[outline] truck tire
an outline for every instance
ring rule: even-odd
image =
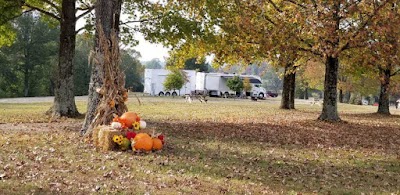
[[[264,98],[264,94],[263,93],[259,93],[258,98],[263,99]]]
[[[164,93],[163,92],[159,92],[158,96],[159,95],[160,96],[164,96]]]
[[[166,91],[165,96],[170,96],[171,95],[170,92],[167,92]]]
[[[177,94],[178,93],[174,92],[173,91],[172,96],[177,96]]]
[[[229,92],[225,92],[223,97],[225,98],[229,98]]]

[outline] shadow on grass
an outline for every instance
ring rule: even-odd
[[[356,193],[361,191],[388,192],[399,192],[400,186],[396,185],[400,182],[400,163],[396,158],[400,149],[400,129],[389,126],[374,126],[362,125],[348,122],[338,124],[321,122],[309,120],[287,124],[275,125],[259,123],[238,124],[234,123],[186,122],[164,123],[153,123],[159,129],[164,129],[168,136],[172,137],[168,147],[160,154],[167,156],[171,155],[180,158],[176,165],[169,167],[177,171],[183,169],[193,174],[200,174],[223,179],[233,179],[245,182],[261,183],[272,188],[306,192],[341,193]],[[322,155],[321,157],[309,156],[313,154]],[[374,152],[378,151],[379,157],[374,156]],[[362,155],[352,156],[355,152]],[[265,151],[277,151],[281,151],[269,153]],[[246,148],[242,152],[241,147]]]
[[[300,192],[320,192],[324,193],[333,192],[334,194],[348,192],[384,192],[396,192],[400,189],[397,185],[400,181],[398,177],[400,170],[400,163],[397,161],[374,161],[376,160],[364,161],[360,160],[359,166],[345,165],[336,165],[316,160],[297,160],[274,156],[259,156],[252,154],[246,154],[218,149],[214,150],[209,148],[205,149],[188,151],[187,149],[182,149],[179,143],[161,154],[163,155],[172,155],[179,158],[178,163],[173,166],[168,167],[178,172],[183,169],[193,174],[198,174],[221,179],[232,179],[247,182],[260,183],[278,191],[282,189],[289,191],[293,190]]]
[[[175,137],[207,141],[211,139],[223,141],[230,141],[235,140],[244,144],[251,142],[259,142],[271,144],[277,146],[286,146],[290,145],[300,148],[325,148],[334,147],[352,149],[376,149],[388,153],[398,153],[400,150],[400,128],[392,126],[378,125],[366,125],[349,122],[339,123],[330,123],[311,120],[304,120],[291,123],[274,124],[254,123],[241,124],[237,123],[194,122],[152,122],[160,131],[164,130]]]

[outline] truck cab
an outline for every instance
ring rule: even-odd
[[[252,84],[252,91],[251,95],[252,97],[256,97],[260,99],[264,99],[265,98],[267,93],[266,94],[266,89],[263,87],[261,87],[261,84],[253,84],[252,82],[251,86]]]

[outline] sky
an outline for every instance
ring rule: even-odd
[[[159,44],[153,44],[143,39],[145,38],[140,34],[138,33],[136,36],[139,41],[139,43],[136,47],[132,48],[134,49],[139,52],[140,52],[141,56],[140,61],[149,61],[154,58],[159,58],[161,62],[162,61],[165,61],[165,58],[169,56],[168,53],[168,49]]]
[[[165,58],[169,56],[168,53],[168,49],[159,44],[153,44],[145,40],[143,36],[139,33],[136,33],[135,37],[138,41],[139,39],[139,44],[135,47],[132,48],[139,52],[140,52],[141,56],[140,61],[149,61],[154,58],[159,58],[161,62],[162,61],[166,61]],[[85,23],[86,22],[82,19],[81,19],[77,21],[76,29],[78,29],[82,27]],[[123,19],[127,16],[122,16]]]

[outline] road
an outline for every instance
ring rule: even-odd
[[[49,102],[53,102],[54,100],[54,96],[47,96],[45,97],[28,97],[10,98],[4,98],[0,99],[0,103],[32,103]],[[77,101],[87,101],[88,96],[76,96],[75,99]]]

